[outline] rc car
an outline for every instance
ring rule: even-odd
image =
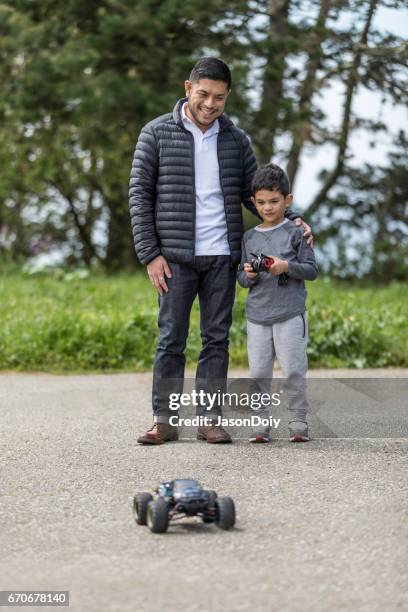
[[[271,267],[274,263],[274,258],[261,253],[258,257],[255,253],[251,253],[252,259],[250,264],[254,272],[260,272],[264,271],[268,272]],[[278,284],[281,286],[287,285],[289,276],[285,273],[281,273],[278,278]]]
[[[233,500],[229,497],[219,497],[215,491],[203,489],[196,480],[188,479],[178,479],[161,483],[153,490],[153,494],[145,492],[137,493],[133,500],[133,512],[136,523],[140,525],[147,525],[153,533],[162,533],[166,531],[170,521],[186,517],[197,516],[201,517],[204,523],[214,523],[220,528],[226,530],[232,528],[235,523],[235,508]]]

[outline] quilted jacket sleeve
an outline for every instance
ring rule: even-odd
[[[129,204],[133,237],[136,253],[141,263],[146,264],[160,254],[160,246],[155,226],[155,214],[156,184],[158,169],[158,153],[155,135],[152,127],[143,127],[137,142],[132,165],[129,189]]]

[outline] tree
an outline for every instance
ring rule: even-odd
[[[142,0],[136,4],[130,0],[111,0],[83,2],[79,0],[56,3],[50,1],[4,0],[0,3],[0,13],[2,41],[0,47],[1,75],[0,112],[4,121],[0,134],[0,140],[6,139],[19,159],[19,167],[0,187],[0,196],[4,206],[14,210],[14,220],[19,228],[22,206],[27,214],[39,207],[47,214],[52,210],[56,225],[64,224],[70,260],[87,264],[97,260],[107,269],[115,270],[134,265],[135,259],[131,235],[127,198],[129,171],[135,142],[141,127],[155,116],[168,112],[183,93],[183,83],[207,39],[213,45],[224,37],[224,33],[210,30],[233,9],[238,10],[241,2],[167,0],[163,1]],[[105,237],[106,244],[101,246],[95,236],[98,229]],[[25,253],[32,252],[31,237],[26,235]],[[31,180],[30,186],[20,179],[28,170]],[[6,125],[14,125],[11,132]]]
[[[313,116],[312,98],[316,91],[316,85],[317,71],[321,68],[324,55],[322,44],[327,37],[326,24],[330,9],[333,3],[332,0],[322,0],[320,6],[316,22],[310,33],[310,39],[307,45],[308,53],[305,70],[305,75],[299,86],[298,113],[293,118],[291,129],[292,141],[291,147],[288,154],[287,169],[288,176],[291,184],[295,184],[294,183],[299,166],[300,156],[306,141],[311,139],[311,135]]]
[[[350,137],[362,129],[375,141],[378,134],[386,134],[386,121],[357,116],[353,103],[362,87],[398,104],[407,103],[407,46],[398,36],[376,29],[374,18],[380,7],[402,8],[402,0],[149,0],[101,0],[54,2],[50,0],[0,0],[0,161],[3,171],[0,181],[0,247],[15,259],[55,247],[63,251],[67,262],[89,265],[97,261],[107,270],[125,269],[135,264],[128,209],[128,178],[134,146],[141,127],[154,117],[171,110],[176,100],[183,95],[183,83],[196,59],[204,55],[220,56],[232,66],[233,90],[227,105],[230,116],[250,134],[259,162],[277,160],[286,166],[294,187],[305,151],[329,144],[336,150],[333,165],[320,173],[320,190],[304,214],[311,220],[322,240],[343,242],[334,211],[346,197],[345,184],[349,187],[351,224],[357,227],[364,208],[354,196],[369,173],[382,183],[387,178],[387,167],[354,168],[350,148]],[[334,130],[327,128],[328,109],[320,107],[320,93],[335,83],[344,89],[340,126]],[[388,172],[395,172],[395,159],[390,156]],[[327,229],[324,220],[330,219],[335,225]]]
[[[255,112],[251,123],[253,139],[257,152],[258,162],[263,163],[268,162],[274,153],[274,143],[281,117],[281,108],[284,104],[284,78],[286,67],[286,58],[292,42],[288,30],[288,18],[290,6],[290,0],[268,0],[265,10],[268,20],[267,38],[259,42],[254,42],[256,50],[262,58],[264,64],[263,71],[261,99],[259,109]]]
[[[406,161],[408,157],[408,142],[402,130],[398,135],[389,156],[388,164],[380,167],[374,167],[368,163],[359,169],[348,167],[340,180],[335,193],[329,202],[328,216],[317,227],[326,238],[326,246],[323,260],[327,270],[333,275],[345,278],[366,277],[378,282],[386,283],[395,280],[407,280],[408,260],[408,230],[406,222],[408,215],[408,176],[406,170]],[[330,231],[333,227],[340,239],[333,242],[330,238]]]
[[[370,0],[368,4],[366,15],[361,33],[354,47],[352,60],[349,68],[347,72],[346,87],[346,91],[338,143],[336,159],[334,167],[326,176],[323,184],[321,188],[306,212],[307,215],[312,215],[326,199],[329,192],[343,172],[350,130],[353,97],[359,82],[359,77],[358,72],[362,59],[363,53],[363,49],[367,44],[368,36],[376,8],[379,4],[379,0]]]

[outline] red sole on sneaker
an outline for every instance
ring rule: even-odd
[[[305,442],[309,441],[309,438],[301,435],[299,434],[297,434],[292,437],[291,436],[291,441],[294,442]]]
[[[250,439],[250,442],[253,443],[267,443],[271,441],[267,438],[263,436],[257,436],[254,438]]]

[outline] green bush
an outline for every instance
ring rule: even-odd
[[[310,367],[333,368],[343,367],[356,368],[398,366],[403,367],[408,365],[408,332],[407,319],[403,311],[403,305],[408,296],[406,287],[397,283],[385,288],[358,288],[331,282],[326,278],[307,284],[308,292],[308,305],[309,336],[308,353]],[[242,340],[246,335],[245,306],[246,290],[239,290],[234,309],[234,323],[230,336],[232,357],[236,365],[246,365],[246,347]]]
[[[36,275],[5,270],[0,278],[0,369],[63,372],[124,371],[145,371],[152,367],[157,337],[157,298],[143,273],[110,277],[83,271],[65,272],[61,270]],[[311,367],[379,367],[408,365],[407,325],[402,305],[407,301],[407,287],[397,283],[385,288],[356,288],[320,279],[308,284],[309,348],[309,363]],[[246,291],[238,287],[230,338],[230,367],[247,366],[245,306]],[[188,364],[193,365],[197,360],[200,348],[199,310],[197,302],[193,308],[186,356]]]
[[[310,363],[316,367],[349,367],[362,368],[371,367],[406,366],[408,362],[408,352],[407,341],[408,337],[407,320],[403,311],[404,297],[406,304],[407,288],[397,283],[386,288],[347,288],[347,286],[324,282],[317,284],[310,293],[308,307],[310,323],[310,340],[308,350]]]

